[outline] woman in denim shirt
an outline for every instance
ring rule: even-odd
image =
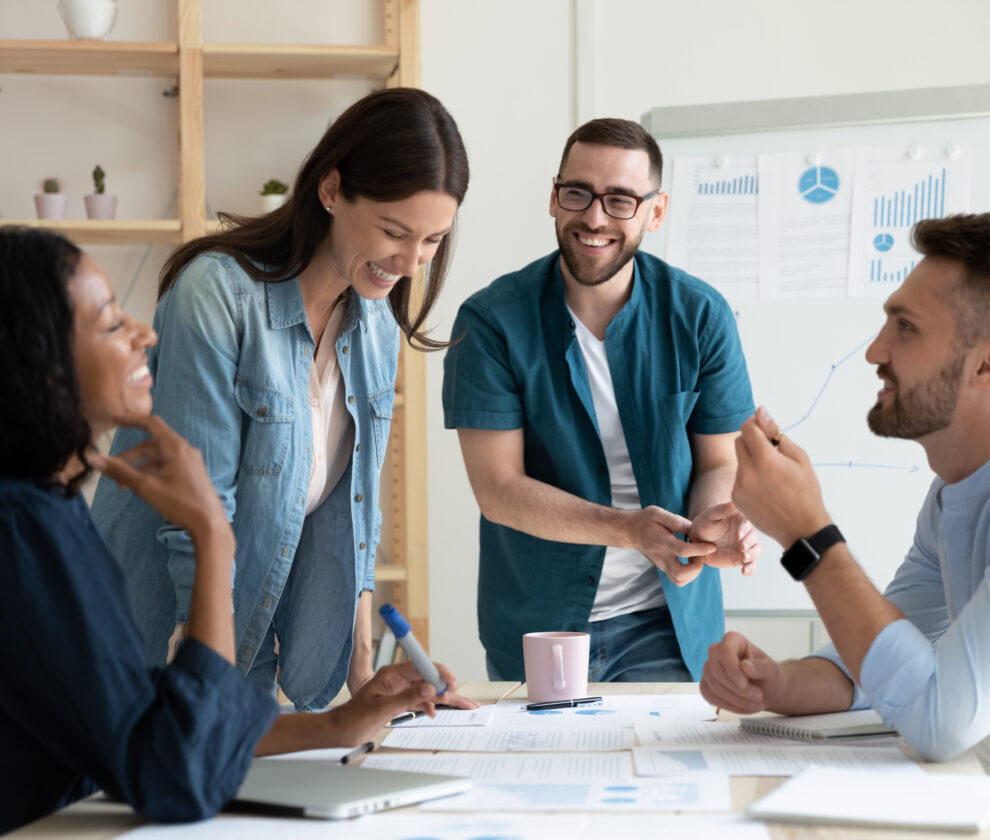
[[[188,243],[177,250],[163,268],[153,326],[161,339],[149,355],[156,412],[202,452],[237,538],[233,594],[237,664],[259,687],[272,692],[276,681],[299,709],[323,708],[346,680],[352,693],[371,677],[371,595],[381,518],[378,507],[380,476],[392,413],[400,329],[411,346],[429,350],[440,347],[421,328],[440,292],[449,259],[452,226],[469,181],[466,152],[454,121],[437,99],[420,90],[398,88],[372,93],[351,106],[331,126],[300,169],[287,204],[255,220],[219,214],[229,229]],[[188,534],[106,480],[101,480],[92,506],[95,519],[124,572],[150,664],[163,664],[187,622],[193,573],[192,550]],[[412,275],[428,262],[421,307],[410,308]],[[114,454],[139,442],[141,432],[120,428],[113,441]]]

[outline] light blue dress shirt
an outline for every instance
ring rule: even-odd
[[[968,477],[951,485],[935,479],[919,515],[913,545],[884,594],[906,617],[889,625],[873,641],[861,668],[862,688],[857,686],[852,708],[873,707],[924,759],[942,761],[952,758],[990,735],[990,461]],[[832,645],[813,654],[830,660],[849,674]]]
[[[300,708],[323,708],[336,694],[347,675],[359,592],[374,589],[374,557],[380,534],[380,476],[393,408],[399,332],[387,300],[369,301],[351,293],[336,349],[349,411],[355,423],[355,443],[349,467],[326,500],[306,517],[305,506],[313,454],[309,386],[314,343],[297,279],[274,283],[253,280],[231,256],[208,252],[191,261],[158,304],[153,323],[160,339],[149,353],[154,411],[199,450],[231,521],[237,542],[234,596],[237,666],[258,682],[273,682],[265,668],[250,671],[272,624],[279,640],[280,687]],[[93,516],[127,578],[129,593],[151,665],[164,665],[167,641],[177,621],[187,621],[194,570],[193,550],[188,533],[169,524],[135,495],[102,478],[93,501]],[[145,439],[141,430],[119,429],[111,450],[115,454]]]

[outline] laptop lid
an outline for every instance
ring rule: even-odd
[[[234,801],[286,810],[309,817],[331,819],[349,818],[380,810],[399,807],[466,791],[472,786],[469,779],[431,774],[372,769],[304,760],[273,760],[255,759]]]

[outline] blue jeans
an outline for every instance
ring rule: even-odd
[[[590,635],[589,682],[692,682],[693,678],[682,659],[669,610],[665,605],[648,610],[622,615],[602,621],[588,623],[587,631]],[[490,659],[486,655],[486,665],[490,681],[502,681],[507,679],[496,671]]]

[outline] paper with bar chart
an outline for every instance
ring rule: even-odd
[[[705,157],[679,157],[675,159],[668,219],[670,230],[666,259],[672,264],[714,285],[733,303],[755,301],[758,297],[759,284],[758,201],[759,183],[755,156],[715,160]]]
[[[849,292],[850,296],[885,297],[902,282],[921,258],[910,244],[910,229],[917,221],[928,218],[941,218],[951,213],[968,211],[970,204],[971,147],[944,148],[928,146],[910,148],[910,155],[902,148],[877,149],[865,148],[858,150],[856,167],[857,197],[854,205],[849,254]]]

